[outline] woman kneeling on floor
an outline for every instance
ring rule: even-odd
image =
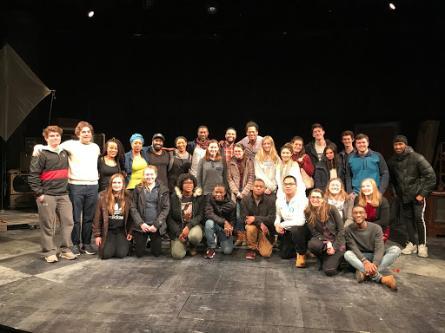
[[[129,247],[129,242],[132,238],[131,234],[132,222],[129,215],[130,209],[132,203],[131,196],[125,189],[125,179],[122,174],[118,173],[111,176],[109,185],[106,190],[100,192],[96,212],[93,223],[93,233],[95,237],[95,243],[99,250],[99,258],[106,259],[113,257],[122,258],[128,255]]]
[[[178,176],[177,186],[171,196],[170,202],[171,206],[170,212],[167,221],[168,230],[171,241],[171,254],[174,259],[184,259],[188,246],[189,252],[192,256],[197,254],[197,248],[203,237],[203,231],[202,226],[204,214],[205,197],[201,195],[202,191],[200,187],[197,187],[197,180],[191,173],[185,173]]]

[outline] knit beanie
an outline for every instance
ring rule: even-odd
[[[408,145],[408,140],[406,136],[402,135],[396,135],[393,140],[393,143],[401,142],[405,144],[406,145]]]
[[[129,141],[130,141],[130,145],[131,144],[136,140],[140,140],[144,145],[144,139],[142,135],[138,133],[133,133],[135,134],[132,134]]]

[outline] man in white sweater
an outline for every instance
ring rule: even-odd
[[[68,184],[69,196],[73,206],[73,213],[74,225],[72,233],[73,248],[72,250],[75,255],[80,255],[81,252],[93,255],[97,251],[91,246],[92,226],[92,222],[94,217],[98,195],[98,176],[97,163],[100,152],[99,146],[92,142],[93,134],[93,129],[92,125],[84,121],[80,121],[75,128],[75,134],[80,140],[69,140],[62,143],[61,146],[69,155],[69,177]]]
[[[306,225],[305,220],[304,210],[307,204],[307,198],[297,195],[297,181],[294,176],[288,175],[283,180],[283,187],[285,195],[277,199],[276,204],[276,218],[274,224],[280,239],[280,256],[284,259],[288,259],[297,256],[296,267],[301,268],[305,268],[305,256],[307,249],[307,245],[309,237],[309,232]]]

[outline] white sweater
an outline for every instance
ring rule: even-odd
[[[69,140],[62,143],[60,146],[69,153],[69,183],[77,185],[93,185],[98,184],[98,179],[99,177],[97,167],[97,163],[100,152],[99,146],[95,143],[83,144],[77,140]]]
[[[283,197],[277,198],[276,203],[276,218],[274,224],[280,226],[285,229],[295,226],[303,226],[305,223],[305,217],[304,210],[307,205],[307,197],[302,197],[297,194],[288,202],[287,202],[285,194]]]

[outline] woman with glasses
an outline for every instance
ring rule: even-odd
[[[309,195],[309,203],[305,210],[305,215],[308,228],[312,236],[308,244],[309,250],[319,259],[321,268],[327,276],[331,276],[336,275],[345,251],[345,238],[343,224],[343,220],[335,207],[330,205],[324,200],[322,190],[316,188],[311,191]]]

